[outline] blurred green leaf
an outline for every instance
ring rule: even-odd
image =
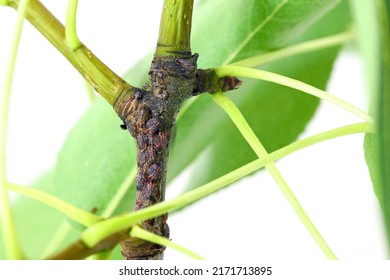
[[[375,117],[375,121],[377,130],[377,134],[367,134],[364,143],[366,161],[368,165],[375,192],[377,196],[384,214],[386,225],[389,247],[390,245],[390,1],[379,0],[369,4],[357,0],[353,1],[355,19],[359,28],[359,34],[363,56],[366,62],[371,93],[371,110]]]
[[[192,51],[200,53],[199,62],[200,67],[214,67],[222,64],[226,64],[286,46],[295,40],[297,36],[303,32],[317,20],[342,1],[340,0],[304,1],[300,0],[291,1],[285,0],[268,0],[264,1],[250,0],[219,0],[215,1],[203,1],[194,9],[194,15]]]
[[[121,122],[113,110],[111,106],[102,99],[97,99],[69,134],[59,154],[57,162],[55,178],[55,192],[57,196],[85,210],[94,212],[98,215],[103,213],[106,207],[116,194],[118,189],[134,167],[136,159],[136,152],[135,143],[128,133],[120,128]],[[133,210],[135,188],[130,187],[128,191],[117,208],[114,214],[118,214],[123,212]]]
[[[295,140],[304,129],[307,123],[312,117],[319,103],[318,99],[288,88],[266,82],[246,80],[240,90],[229,93],[269,153],[288,144]],[[255,159],[256,156],[244,139],[227,116],[223,115],[208,97],[204,97],[204,104],[195,104],[195,106],[201,105],[205,108],[190,111],[203,116],[203,120],[197,122],[188,127],[184,137],[189,139],[209,138],[206,143],[202,142],[201,150],[206,144],[207,156],[198,160],[188,188],[199,186],[233,170]],[[319,51],[308,53],[274,62],[264,66],[261,68],[303,81],[319,88],[324,89],[332,69],[333,64],[338,52],[338,48],[330,48]],[[308,17],[309,26],[302,23],[298,24],[299,28],[288,29],[288,35],[295,31],[295,39],[289,43],[297,43],[338,33],[345,30],[349,21],[347,2],[345,1],[316,23],[312,22],[313,18],[319,18],[313,15]],[[252,54],[255,50],[259,52],[264,51],[277,41],[284,41],[278,36],[279,40],[272,40],[262,49],[257,44],[253,44],[252,52],[248,46],[248,52]],[[295,10],[290,6],[282,10],[283,17],[294,19]],[[263,35],[258,35],[260,40],[271,36],[266,28]],[[296,10],[302,8],[299,1],[291,1],[297,5]],[[204,45],[205,52],[213,47]],[[240,54],[240,58],[246,58],[247,54]],[[181,118],[178,131],[182,131]],[[277,17],[275,25],[279,26],[280,22]],[[176,159],[173,158],[171,164],[175,164]],[[175,156],[176,144],[172,154]],[[184,149],[178,153],[179,155],[184,153]],[[194,126],[198,127],[198,131],[194,130]],[[332,2],[328,7],[333,7]],[[290,25],[295,26],[294,21]],[[303,30],[304,25],[307,29]],[[288,15],[289,11],[292,15]]]
[[[199,66],[205,68],[212,67],[267,52],[271,49],[306,40],[336,33],[345,29],[348,18],[345,12],[345,5],[329,19],[312,27],[314,21],[326,13],[340,1],[246,1],[203,1],[194,11],[193,51],[200,53]],[[175,177],[203,151],[207,148],[211,157],[205,162],[199,162],[200,175],[195,175],[189,187],[197,186],[229,171],[254,158],[254,154],[227,118],[206,94],[198,98],[186,111],[178,122],[175,144],[172,149],[169,167],[169,178]],[[257,134],[261,131],[261,137],[267,149],[271,151],[293,141],[303,130],[306,124],[311,118],[318,104],[316,99],[290,90],[256,81],[246,81],[241,89],[230,94],[238,104]],[[323,88],[328,78],[336,52],[335,48],[314,55],[300,56],[299,63],[293,59],[287,59],[265,68],[297,78]],[[311,32],[304,31],[310,27]],[[242,42],[248,42],[244,47]],[[230,55],[236,53],[235,58]]]
[[[22,247],[29,259],[36,259],[41,258],[44,250],[55,235],[65,219],[63,215],[50,207],[26,197],[20,196],[22,197],[17,197],[16,201],[12,204],[12,208],[18,232],[22,245]],[[40,178],[32,187],[48,193],[52,193],[54,184],[53,176],[53,172],[50,172]],[[64,247],[77,237],[76,231],[70,231],[70,233],[58,249],[59,249]],[[0,259],[4,259],[5,255],[3,250],[3,246],[0,246]]]
[[[123,257],[121,253],[121,246],[119,245],[115,247],[112,251],[109,259],[112,260],[123,260]]]

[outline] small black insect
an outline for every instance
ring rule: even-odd
[[[124,130],[127,130],[127,126],[124,121],[123,124],[120,125],[120,128]]]

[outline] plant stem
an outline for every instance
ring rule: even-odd
[[[355,31],[348,31],[342,33],[322,38],[301,43],[281,49],[276,51],[270,52],[239,61],[231,64],[231,66],[236,66],[251,67],[287,57],[290,57],[299,54],[305,53],[322,49],[336,46],[344,44],[352,40],[355,36]]]
[[[86,46],[82,44],[74,51],[70,48],[68,46],[65,36],[65,27],[38,1],[32,1],[27,10],[26,17],[35,28],[50,41],[80,73],[107,102],[112,105],[120,94],[124,91],[128,91],[133,87],[121,78],[110,69],[91,52]],[[9,4],[15,8],[19,5],[19,1],[14,0]]]
[[[9,182],[7,186],[10,191],[15,192],[34,199],[43,203],[57,210],[73,220],[85,226],[89,226],[94,224],[102,220],[102,218],[83,210],[76,207],[56,197],[33,188],[29,188],[10,183]]]
[[[201,260],[205,259],[203,258],[194,252],[180,245],[175,243],[168,239],[152,233],[143,229],[137,225],[132,227],[130,234],[132,237],[148,241],[152,243],[158,244],[165,247],[169,247],[189,256],[197,260]]]
[[[335,96],[300,81],[281,75],[261,70],[251,68],[235,66],[222,66],[215,69],[219,77],[229,76],[235,76],[251,78],[258,79],[271,82],[293,88],[317,97],[327,101],[345,110],[350,112],[363,119],[373,124],[373,117],[366,112],[343,100]]]
[[[190,48],[190,36],[193,5],[193,0],[168,0],[164,2],[159,37],[155,55],[151,64],[149,73],[151,82],[151,90],[133,89],[129,91],[123,91],[114,104],[114,109],[136,141],[137,147],[136,202],[135,210],[138,211],[164,201],[169,153],[169,149],[172,133],[178,111],[184,102],[195,94],[202,93],[197,89],[204,89],[202,82],[209,82],[203,74],[198,82],[198,74],[203,72],[197,70],[197,61],[198,55],[192,55]],[[123,256],[127,259],[162,259],[165,248],[147,241],[129,238],[121,242]],[[167,223],[168,214],[166,213],[160,216],[142,222],[142,228],[160,236],[169,237],[169,229]]]
[[[23,259],[23,254],[18,238],[15,225],[13,220],[8,191],[6,184],[7,180],[6,159],[7,135],[7,130],[11,89],[17,54],[25,16],[30,0],[21,0],[20,6],[18,10],[17,18],[9,53],[6,65],[6,73],[0,89],[0,110],[1,114],[0,121],[0,213],[0,217],[4,241],[4,246],[8,259]]]
[[[71,51],[74,51],[79,48],[82,44],[79,39],[77,35],[76,20],[77,10],[78,0],[68,0],[68,4],[66,18],[66,26],[65,30],[66,40],[67,44]]]
[[[192,18],[193,0],[165,0],[164,3],[163,10],[161,18],[160,29],[156,51],[155,56],[159,57],[164,56],[170,56],[174,55],[178,57],[187,56],[191,54],[190,43],[190,37]]]
[[[283,177],[273,162],[264,165],[277,184],[291,206],[301,221],[325,255],[326,255],[328,259],[334,260],[336,257],[324,239],[314,225]],[[234,103],[224,94],[220,92],[212,95],[214,100],[229,116],[259,158],[264,158],[268,156],[268,153],[247,122],[244,117]]]
[[[334,138],[357,133],[372,132],[374,128],[368,123],[360,123],[342,127],[321,133],[304,139],[291,144],[272,153],[262,159],[258,159],[219,178],[213,181],[168,201],[160,203],[138,211],[104,221],[90,227],[83,232],[81,236],[82,242],[91,248],[109,236],[138,224],[142,221],[185,206],[190,204],[215,192],[240,179],[260,169],[266,165],[287,155],[304,148],[326,140],[329,140]]]

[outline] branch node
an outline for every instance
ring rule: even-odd
[[[207,92],[213,94],[221,91],[224,92],[231,90],[237,89],[243,82],[237,78],[238,77],[230,76],[219,77],[216,72],[214,68],[210,69],[202,70],[204,69],[198,69],[196,73],[196,83],[193,91],[193,95],[198,95]]]

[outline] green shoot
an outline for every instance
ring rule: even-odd
[[[69,48],[73,51],[77,50],[82,44],[79,39],[77,35],[76,20],[77,10],[78,0],[68,0],[68,4],[66,18],[65,35],[67,44]]]

